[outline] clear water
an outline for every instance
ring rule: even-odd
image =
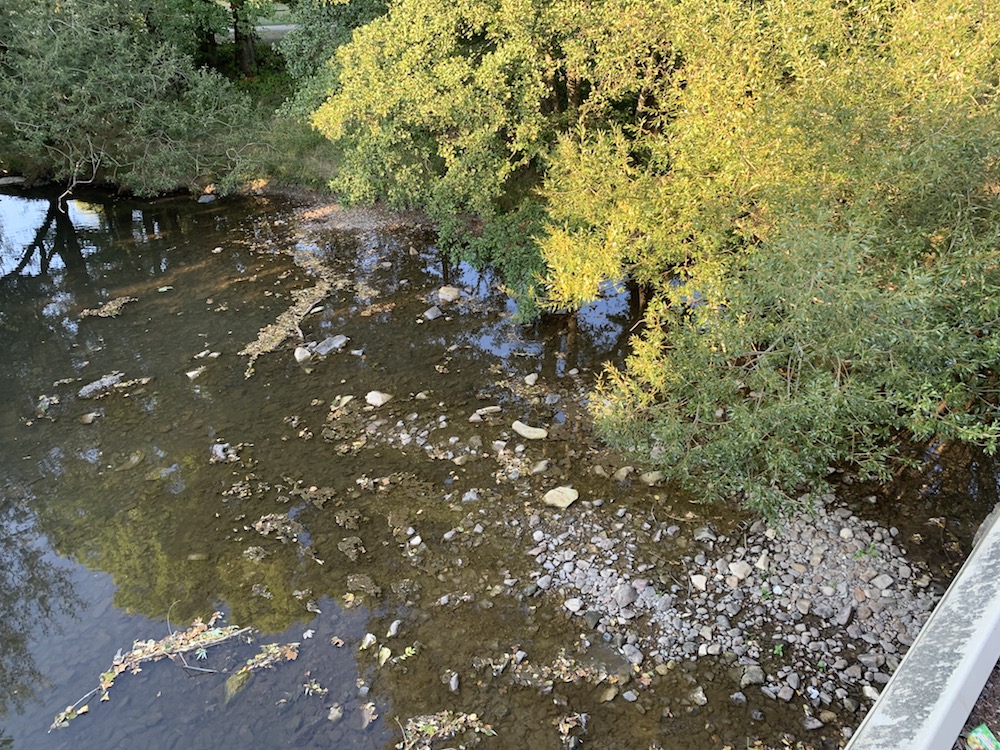
[[[197,204],[188,197],[141,204],[95,196],[58,208],[46,196],[0,195],[0,605],[0,748],[388,748],[403,740],[400,727],[411,717],[446,710],[477,714],[498,732],[483,748],[562,748],[556,724],[569,713],[590,715],[587,748],[718,747],[762,734],[775,737],[796,719],[770,707],[766,723],[748,719],[751,708],[733,708],[711,672],[689,666],[655,684],[638,704],[600,701],[603,685],[559,682],[550,691],[519,685],[474,665],[522,649],[539,665],[579,646],[581,637],[555,597],[514,597],[527,580],[524,522],[545,486],[565,482],[626,505],[669,511],[676,500],[658,490],[601,483],[586,471],[602,457],[580,402],[604,360],[620,358],[636,312],[627,293],[613,288],[575,320],[556,319],[529,329],[516,325],[494,278],[444,261],[418,226],[318,229],[285,200],[260,199]],[[217,609],[233,624],[255,628],[252,644],[238,639],[206,650],[205,659],[161,660],[119,677],[108,696],[64,728],[46,732],[56,714],[93,689],[119,650],[128,651],[134,640],[160,639]],[[552,426],[554,438],[529,448],[552,465],[545,475],[498,481],[491,445],[515,419]],[[261,355],[249,380],[242,350],[317,282],[316,260],[336,287],[275,352]],[[300,642],[298,659],[258,673],[227,703],[225,679],[268,642]],[[343,351],[297,364],[295,346],[340,334],[351,337]],[[95,400],[79,397],[80,388],[116,371],[126,380],[149,379]],[[463,298],[435,321],[424,318],[443,282],[464,288]],[[254,527],[272,513],[299,523],[297,540],[284,542]],[[626,668],[616,651],[596,644],[580,657],[612,672]],[[713,701],[703,712],[678,703],[698,678]],[[375,649],[358,650],[369,631],[398,659],[379,668]],[[120,297],[133,297],[118,317],[80,316]],[[503,417],[470,424],[473,411],[501,404]],[[382,408],[367,408],[364,395],[373,389],[394,395]],[[712,519],[721,529],[733,521],[715,508]],[[536,388],[523,385],[529,373],[539,374]],[[402,621],[394,638],[385,637],[395,619]]]

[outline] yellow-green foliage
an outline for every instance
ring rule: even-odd
[[[832,463],[852,462],[868,473],[885,474],[899,434],[966,440],[993,449],[997,442],[1000,150],[997,86],[1000,79],[1000,5],[983,0],[650,0],[583,4],[566,0],[394,0],[387,14],[358,30],[336,56],[337,81],[312,122],[345,151],[344,166],[333,182],[349,198],[427,207],[452,239],[467,227],[476,252],[516,276],[540,275],[542,307],[572,309],[594,298],[602,282],[629,277],[653,292],[643,331],[624,370],[608,370],[596,403],[599,426],[609,438],[647,453],[675,478],[711,497],[739,496],[770,513],[799,491],[820,487]]]

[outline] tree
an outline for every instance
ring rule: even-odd
[[[346,199],[423,207],[438,221],[444,245],[461,243],[476,259],[492,261],[519,280],[514,286],[550,309],[573,310],[595,298],[602,283],[627,278],[649,291],[652,300],[625,370],[609,369],[595,403],[600,428],[609,439],[653,457],[671,476],[708,497],[741,497],[766,512],[777,512],[801,492],[821,487],[832,465],[851,462],[864,473],[886,476],[901,436],[962,440],[994,450],[1000,431],[997,415],[998,172],[1000,11],[977,0],[934,3],[708,0],[616,1],[597,4],[519,0],[398,0],[338,50],[331,94],[313,116],[314,125],[344,149],[344,165],[332,184]]]
[[[999,435],[998,398],[1000,251],[997,72],[1000,14],[982,4],[829,6],[805,0],[791,4],[681,3],[687,23],[674,30],[683,64],[668,129],[632,143],[584,137],[562,147],[594,173],[593,156],[615,166],[594,190],[601,200],[551,209],[556,222],[542,245],[550,264],[554,300],[567,305],[586,297],[594,278],[626,269],[657,290],[626,370],[609,370],[595,408],[605,436],[651,455],[673,478],[711,498],[739,497],[764,512],[777,513],[802,491],[821,489],[831,467],[848,462],[864,473],[887,478],[902,437],[965,441],[995,451]],[[580,170],[552,171],[553,206]],[[605,264],[587,275],[571,265],[591,247]],[[629,157],[640,145],[657,157],[639,166]]]
[[[247,123],[252,122],[250,103],[219,75],[195,68],[191,57],[180,50],[164,27],[149,13],[154,6],[139,8],[124,0],[71,1],[18,5],[4,17],[10,29],[0,61],[0,133],[4,134],[3,164],[68,181],[70,187],[81,182],[112,182],[144,195],[218,178],[238,168],[246,143]]]

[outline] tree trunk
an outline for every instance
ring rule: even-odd
[[[240,71],[244,77],[249,77],[255,74],[257,68],[254,44],[254,30],[247,16],[245,8],[245,0],[230,0],[230,6],[232,15],[234,34],[234,40],[236,48],[236,61]]]

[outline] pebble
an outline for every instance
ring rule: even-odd
[[[304,347],[300,346],[295,348],[294,353],[294,358],[297,363],[301,364],[311,359],[312,357],[312,352]]]
[[[436,305],[424,311],[422,315],[425,320],[431,321],[435,320],[443,316],[443,311]]]
[[[544,496],[543,500],[545,504],[562,509],[568,508],[571,505],[578,499],[579,495],[578,491],[568,486],[561,486],[548,491]]]
[[[532,427],[520,421],[514,421],[511,428],[520,436],[528,440],[538,440],[546,438],[548,434],[547,430],[543,428]]]
[[[449,286],[442,286],[438,291],[438,298],[440,303],[447,304],[457,301],[461,296],[461,290],[456,287],[448,285]]]
[[[794,704],[799,694],[805,703],[832,713],[808,717],[819,726],[835,722],[837,709],[847,716],[861,708],[848,691],[870,703],[899,660],[897,652],[926,619],[935,604],[934,596],[917,585],[924,573],[888,541],[892,533],[853,515],[849,510],[820,503],[815,515],[791,521],[778,532],[758,522],[728,538],[707,525],[686,531],[676,524],[663,524],[617,499],[608,499],[599,511],[594,501],[584,503],[577,514],[535,515],[527,540],[537,546],[528,551],[540,568],[537,580],[551,592],[558,591],[567,610],[584,616],[590,631],[596,630],[632,664],[655,660],[657,674],[665,674],[671,665],[706,657],[739,685],[741,692],[751,685],[773,699]],[[768,675],[757,660],[769,657],[774,643],[784,644],[776,675]],[[682,565],[678,572],[666,568],[643,540],[650,542],[653,551],[666,545]],[[875,539],[877,554],[857,555],[858,547]],[[622,482],[632,475],[634,467],[622,467],[612,474]],[[610,474],[594,465],[591,472],[601,477]]]
[[[743,581],[748,578],[753,569],[749,563],[743,560],[735,562],[729,563],[728,568],[731,573],[740,581]]]
[[[373,407],[379,407],[383,405],[394,397],[390,394],[374,390],[366,393],[366,402]]]
[[[632,664],[637,665],[641,664],[644,658],[642,651],[632,644],[627,644],[622,647],[622,652],[626,659],[628,661]]]

